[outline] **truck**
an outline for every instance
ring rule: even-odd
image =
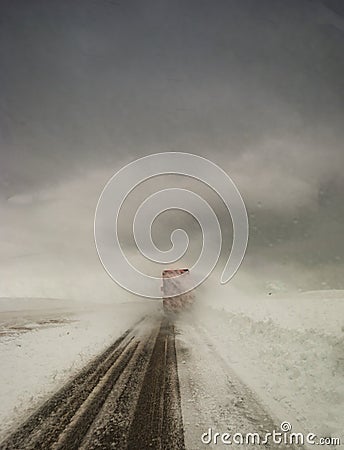
[[[194,295],[192,291],[187,288],[191,285],[190,271],[186,268],[182,269],[167,269],[162,272],[162,277],[163,283],[161,288],[163,300],[163,309],[166,314],[178,314],[186,310],[190,310],[194,302]]]

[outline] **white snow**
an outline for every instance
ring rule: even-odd
[[[245,296],[231,285],[219,287],[209,281],[197,293],[195,311],[186,323],[184,345],[188,345],[188,334],[193,325],[202,330],[214,352],[221,355],[218,371],[214,366],[213,373],[223,373],[223,361],[251,388],[274,417],[292,423],[294,430],[301,430],[323,436],[339,437],[344,442],[343,430],[344,404],[344,336],[343,330],[344,296],[343,291],[322,291],[288,295],[274,292],[270,295],[260,296]],[[1,315],[0,355],[2,365],[0,385],[0,438],[61,386],[92,358],[144,314],[148,314],[157,308],[157,303],[144,301],[121,303],[113,305],[88,305],[83,307],[75,302],[41,299],[4,299],[0,301]],[[202,349],[192,349],[199,355],[201,368]],[[209,382],[216,393],[216,387],[210,378]],[[203,415],[206,424],[207,411]],[[179,331],[183,333],[182,322]],[[207,377],[206,370],[202,379]]]
[[[75,302],[47,299],[0,299],[1,324],[0,329],[0,357],[1,361],[0,384],[0,439],[6,434],[70,378],[94,356],[104,349],[136,321],[144,315],[153,311],[157,303],[144,301],[109,305],[88,305],[84,307]]]
[[[344,444],[343,428],[344,408],[344,291],[321,291],[290,295],[274,294],[263,297],[246,297],[233,289],[226,287],[217,287],[208,282],[208,288],[198,296],[198,313],[191,319],[207,333],[209,341],[245,383],[257,393],[263,403],[273,415],[281,420],[288,420],[296,429],[314,433],[321,437],[339,437]]]

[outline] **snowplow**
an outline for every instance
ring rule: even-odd
[[[161,288],[163,296],[163,308],[165,313],[177,314],[190,309],[194,302],[194,295],[192,291],[188,291],[188,287],[191,286],[191,281],[189,269],[169,269],[162,272],[162,276],[163,284]]]

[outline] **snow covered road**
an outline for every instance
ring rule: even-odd
[[[109,448],[139,450],[147,448],[183,450],[184,444],[182,421],[173,325],[163,318],[144,317],[132,328],[128,330],[108,348],[77,374],[78,375],[56,393],[11,435],[0,444],[2,449],[10,450],[19,449],[52,449],[56,450],[105,449]]]
[[[277,448],[276,444],[270,440],[265,441],[266,434],[274,431],[281,432],[280,423],[265,407],[253,392],[234,372],[213,343],[206,330],[199,326],[194,326],[187,323],[181,323],[179,330],[179,334],[176,341],[179,366],[179,371],[186,449],[196,449],[206,444],[207,448],[220,448],[226,445],[236,446],[235,442],[239,442],[242,436],[242,444],[250,448],[260,448],[264,441],[264,448]],[[281,443],[278,448],[302,448],[302,446],[285,445]],[[246,438],[250,434],[252,439],[247,446]],[[237,433],[236,441],[232,439]]]
[[[1,361],[0,384],[0,440],[23,421],[49,398],[55,392],[76,375],[79,371],[83,367],[121,335],[124,331],[145,314],[154,314],[157,305],[145,302],[108,305],[81,305],[74,302],[64,302],[60,300],[42,299],[12,299],[8,300],[0,300],[2,331],[0,338],[0,357]],[[45,322],[52,320],[54,322],[40,324],[43,317]]]
[[[272,418],[247,387],[234,374],[212,345],[201,327],[181,325],[177,342],[177,353],[175,346],[175,326],[166,319],[160,319],[156,316],[142,319],[89,364],[46,402],[6,440],[0,446],[6,450],[40,448],[59,450],[109,448],[139,450],[143,448],[170,449],[180,450],[184,448],[192,450],[210,444],[210,449],[222,444],[211,437],[201,438],[208,429],[223,433],[238,429],[243,434],[251,433],[263,440],[265,435],[277,428]],[[265,448],[274,448],[274,444],[266,443]],[[280,448],[302,448],[281,445]],[[260,448],[252,441],[251,448]]]
[[[191,315],[186,315],[175,322],[176,344],[185,447],[192,450],[225,446],[220,440],[223,433],[258,433],[261,437],[267,432],[280,431],[280,424],[285,421],[291,423],[293,432],[315,433],[317,437],[336,437],[343,442],[342,429],[343,405],[342,338],[340,320],[333,312],[340,310],[341,296],[324,301],[324,308],[314,301],[318,308],[305,309],[309,301],[307,296],[299,298],[297,315],[295,308],[282,316],[281,310],[288,311],[286,299],[270,300],[271,305],[261,303],[258,311],[254,311],[254,304],[241,302],[236,305],[232,302],[230,311],[227,305],[199,302]],[[52,311],[44,313],[19,315],[6,313],[3,317],[0,344],[2,362],[1,383],[1,398],[2,439],[6,436],[68,381],[73,379],[81,369],[143,315],[159,317],[159,304],[144,302],[70,311]],[[147,367],[143,362],[153,350],[154,339],[147,342],[146,355],[135,370],[137,384],[132,393],[136,399],[127,402],[127,410],[136,411],[131,402],[137,402]],[[106,428],[110,416],[105,414],[99,423],[100,429]],[[158,380],[162,372],[158,363],[158,372],[153,371]],[[141,404],[144,409],[147,402],[143,393]],[[153,387],[147,391],[159,392]],[[285,448],[281,445],[269,448]],[[121,430],[118,422],[115,429]],[[164,358],[157,356],[156,361]]]

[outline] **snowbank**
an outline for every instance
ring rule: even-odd
[[[205,329],[217,348],[244,381],[256,391],[265,405],[279,418],[294,423],[297,428],[325,437],[329,436],[338,437],[344,442],[343,430],[344,404],[344,335],[343,331],[344,291],[328,291],[312,292],[290,296],[274,294],[259,298],[246,297],[228,287],[218,288],[208,284],[208,289],[202,293],[197,319]]]

